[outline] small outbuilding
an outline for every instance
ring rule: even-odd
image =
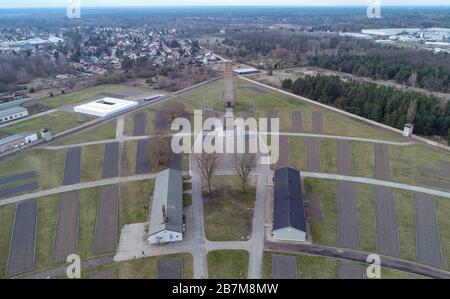
[[[252,74],[259,73],[259,70],[255,68],[242,68],[240,69],[235,69],[234,72],[238,75],[247,75]]]
[[[183,236],[183,227],[184,223],[183,218],[183,175],[181,170],[167,169],[157,174],[156,179],[150,216],[148,235],[147,239],[150,244],[158,244],[179,241],[181,241]]]
[[[272,235],[274,239],[288,241],[306,241],[307,235],[307,226],[305,214],[304,199],[304,194],[301,181],[300,172],[294,168],[288,167],[276,169],[274,177],[273,211],[273,226]]]

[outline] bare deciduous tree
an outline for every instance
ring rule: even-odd
[[[236,171],[241,180],[242,184],[242,192],[245,193],[248,180],[248,177],[253,169],[256,167],[257,163],[257,154],[253,153],[234,153],[233,156],[232,161],[234,170]]]
[[[167,163],[169,158],[169,154],[171,149],[170,146],[170,140],[160,134],[158,134],[151,140],[152,156],[157,164],[162,165]]]
[[[212,153],[208,153],[204,152],[200,154],[195,154],[194,156],[198,166],[201,171],[202,175],[206,180],[208,185],[208,191],[209,195],[212,191],[211,186],[211,181],[214,174],[218,166],[219,161],[218,158],[218,154],[214,152]]]

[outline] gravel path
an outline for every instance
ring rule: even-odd
[[[385,144],[374,144],[374,156],[375,178],[388,180],[390,177],[389,159],[388,146]]]
[[[162,258],[158,260],[157,273],[157,278],[160,279],[183,279],[183,257],[178,257],[174,258]]]
[[[441,268],[443,267],[443,263],[441,245],[434,198],[428,195],[416,193],[414,193],[415,210],[416,218],[416,242],[417,260],[422,263]]]
[[[146,114],[142,113],[140,113],[134,116],[134,126],[133,135],[136,136],[140,136],[145,135],[146,121]]]
[[[323,120],[323,116],[321,112],[312,112],[312,132],[318,134],[323,134],[324,129]]]
[[[297,260],[295,256],[290,256],[272,255],[272,279],[298,279]]]
[[[277,168],[282,168],[287,167],[290,165],[289,158],[289,138],[286,136],[280,136],[279,139],[279,159],[277,164]]]
[[[23,180],[35,178],[37,174],[36,171],[32,171],[30,172],[22,173],[6,177],[4,177],[0,178],[0,185],[5,184],[7,184]]]
[[[68,185],[75,184],[80,182],[81,170],[81,147],[74,147],[76,148],[71,148],[67,150],[67,152],[64,167],[64,172],[63,185]]]
[[[292,114],[292,132],[297,133],[302,133],[303,131],[302,115],[301,111],[293,111]]]
[[[136,159],[135,173],[137,174],[141,174],[150,173],[152,170],[151,156],[150,149],[150,140],[139,140],[137,148]]]
[[[342,263],[338,265],[338,278],[341,279],[363,279],[363,269],[362,265],[354,264]]]
[[[93,253],[97,254],[115,251],[117,245],[118,219],[118,189],[117,185],[111,185],[109,186],[105,186],[101,188],[96,220],[94,244]]]
[[[118,275],[118,273],[117,269],[111,268],[113,269],[107,269],[91,273],[90,278],[91,279],[117,279]]]
[[[375,198],[376,222],[376,228],[377,252],[396,257],[400,255],[400,248],[398,230],[396,211],[392,189],[378,186],[374,188]]]
[[[313,172],[320,172],[321,168],[320,155],[320,140],[312,138],[307,138],[307,170]]]
[[[70,192],[61,194],[58,210],[57,223],[52,258],[53,264],[56,264],[65,262],[68,255],[77,253],[78,237],[79,213],[79,191]]]
[[[6,277],[14,276],[22,273],[34,271],[35,261],[35,247],[37,228],[37,210],[38,208],[37,201],[34,199],[30,201],[18,204],[16,212],[13,233],[10,246],[9,253]]]
[[[350,248],[355,249],[360,249],[360,240],[358,218],[357,203],[356,196],[356,192],[354,184],[346,182],[338,182],[337,186],[338,192],[338,227],[339,245]]]
[[[339,174],[346,175],[352,175],[353,173],[353,169],[352,148],[352,143],[351,141],[343,140],[338,140],[337,147],[338,151],[337,168]]]
[[[109,143],[105,145],[104,159],[103,168],[103,178],[117,177],[119,174],[119,145],[118,141],[113,143]]]

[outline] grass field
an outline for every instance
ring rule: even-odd
[[[58,207],[59,199],[59,195],[55,195],[38,199],[38,223],[36,243],[36,252],[35,271],[40,271],[52,267],[52,254],[55,235]]]
[[[376,226],[375,211],[374,190],[373,186],[368,185],[358,184],[356,187],[357,192],[358,212],[360,228],[360,234],[362,250],[369,252],[376,252]]]
[[[151,197],[153,192],[154,180],[148,180],[146,181],[130,182],[126,184],[121,185],[120,209],[119,222],[121,227],[126,224],[137,223],[141,223],[147,221],[149,213],[149,209],[151,205]]]
[[[208,252],[207,258],[208,264],[208,278],[213,279],[243,279],[247,278],[249,258],[248,252],[243,250],[217,250]]]
[[[166,258],[183,257],[184,265],[183,264],[184,279],[193,279],[193,258],[191,254],[185,253],[181,253],[179,254],[174,254],[155,257],[147,257],[125,262],[117,262],[92,269],[86,270],[82,272],[82,278],[87,279],[90,277],[91,273],[102,270],[107,269],[117,269],[119,279],[153,279],[157,278],[157,268],[158,260],[161,259]]]
[[[335,181],[328,180],[312,179],[308,178],[304,180],[305,193],[317,194],[320,199],[320,206],[323,220],[320,222],[312,222],[310,226],[310,233],[312,238],[312,242],[318,244],[333,246],[337,245],[337,187]]]
[[[365,265],[355,262],[316,256],[273,252],[269,252],[265,251],[263,257],[263,273],[262,277],[265,279],[271,279],[272,263],[272,255],[280,255],[295,256],[297,259],[297,264],[298,274],[300,279],[334,279],[338,278],[338,266],[341,264],[358,264],[363,265],[363,272],[364,278],[367,278],[365,274]],[[381,268],[381,279],[416,279],[422,277],[411,274],[387,268]]]
[[[255,187],[249,187],[247,193],[243,194],[240,189],[240,182],[238,177],[226,177],[218,176],[213,178],[213,186],[214,190],[212,196],[204,192],[204,212],[206,236],[209,241],[222,241],[245,240],[251,235],[253,212],[256,195]]]
[[[10,240],[11,240],[15,214],[16,209],[16,205],[9,205],[5,206],[0,206],[0,279],[4,278],[6,273],[8,257],[9,252]]]
[[[61,186],[64,169],[64,163],[66,151],[65,150],[51,151],[40,149],[29,149],[0,161],[0,177],[8,176],[25,172],[34,171],[38,172],[36,180],[40,186],[40,190]]]
[[[116,135],[116,131],[117,121],[113,120],[106,123],[97,127],[87,129],[82,131],[82,132],[65,137],[53,141],[50,145],[63,145],[83,143],[87,142],[103,140],[115,139]]]
[[[410,260],[416,260],[416,241],[415,218],[415,212],[412,192],[405,191],[401,190],[394,190],[394,194],[397,216],[399,234],[400,244],[400,254],[402,258]]]
[[[91,145],[82,147],[81,160],[81,181],[84,182],[96,181],[101,179],[103,174],[103,164],[104,160],[105,144],[100,144],[96,145]]]
[[[10,125],[0,129],[3,131],[9,133],[36,132],[40,138],[40,130],[43,128],[49,128],[53,135],[81,125],[82,124],[94,119],[94,117],[89,116],[85,115],[72,113],[61,111],[57,111],[52,113],[22,121],[15,124]]]
[[[121,89],[123,87],[120,85],[102,85],[88,88],[82,90],[56,96],[47,98],[39,101],[39,103],[50,107],[55,108],[71,104],[79,103],[90,99],[99,93],[106,92],[112,93]]]
[[[92,250],[93,246],[95,230],[96,215],[99,197],[99,188],[94,188],[92,189],[86,189],[81,191],[80,196],[79,230],[78,243],[78,253],[83,261],[93,256]]]

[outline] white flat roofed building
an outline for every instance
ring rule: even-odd
[[[137,102],[120,99],[112,98],[106,97],[108,98],[104,98],[91,102],[87,103],[74,107],[74,111],[79,113],[97,116],[102,117],[106,117],[114,114],[128,109],[139,104]]]
[[[240,69],[235,69],[234,72],[239,75],[243,75],[250,74],[259,73],[259,70],[255,68],[242,68]]]

